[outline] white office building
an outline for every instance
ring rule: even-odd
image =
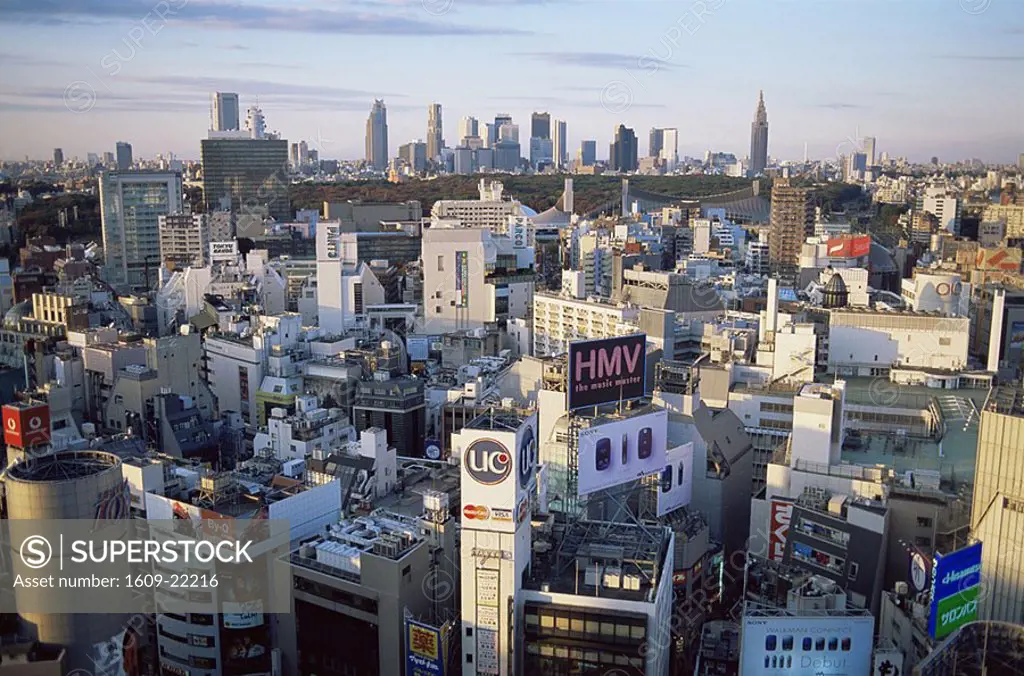
[[[464,227],[489,229],[496,234],[506,234],[508,230],[509,217],[536,216],[535,212],[512,198],[505,199],[503,183],[481,179],[478,187],[480,196],[478,200],[439,200],[432,206],[431,217],[434,222],[441,221],[457,222]]]
[[[422,245],[423,277],[423,308],[426,331],[433,333],[477,329],[496,323],[503,326],[509,318],[527,316],[533,298],[535,285],[534,252],[525,233],[513,232],[513,237],[493,234],[490,229],[449,226],[444,222],[424,230]],[[523,222],[512,218],[515,228],[526,228]]]
[[[593,298],[574,298],[566,296],[538,293],[533,297],[533,355],[539,357],[567,353],[569,343],[577,340],[602,338],[629,335],[637,332],[637,322],[640,310],[635,306],[603,303]]]

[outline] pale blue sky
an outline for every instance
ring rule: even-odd
[[[764,90],[770,125],[770,155],[799,160],[806,142],[812,159],[848,152],[858,135],[878,137],[878,150],[918,160],[976,158],[1011,163],[1024,148],[1024,3],[1020,0],[503,0],[162,0],[1,0],[0,13],[0,158],[49,157],[56,146],[72,157],[114,149],[116,140],[128,140],[142,157],[168,151],[195,159],[209,123],[209,92],[238,91],[243,111],[258,96],[269,126],[291,141],[306,139],[326,157],[362,157],[365,120],[374,97],[386,99],[391,153],[409,139],[425,137],[427,104],[436,100],[444,105],[445,139],[454,146],[461,116],[490,120],[499,112],[511,112],[526,138],[533,109],[567,121],[570,154],[584,137],[597,139],[601,158],[618,122],[635,128],[644,154],[650,126],[678,127],[681,154],[700,155],[709,148],[745,156],[759,88]]]

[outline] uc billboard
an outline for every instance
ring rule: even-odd
[[[945,555],[936,554],[934,561],[931,592],[931,602],[929,620],[929,634],[936,639],[942,639],[963,625],[976,619],[979,588],[981,580],[981,563],[982,545],[980,542]]]

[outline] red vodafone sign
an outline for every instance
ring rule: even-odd
[[[46,444],[50,442],[50,416],[48,404],[21,405],[13,404],[3,405],[4,441],[6,445],[19,448],[25,448],[33,446]]]

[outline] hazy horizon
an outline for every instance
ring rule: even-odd
[[[1016,84],[1024,57],[1024,15],[1008,0],[838,0],[826,3],[798,1],[712,0],[679,3],[657,0],[349,0],[339,3],[229,0],[11,0],[0,6],[1,57],[6,66],[0,78],[0,159],[47,159],[58,146],[70,158],[111,151],[118,140],[131,142],[137,158],[172,152],[182,159],[199,159],[199,141],[207,136],[211,92],[228,91],[240,94],[240,120],[258,96],[268,126],[290,142],[307,141],[323,158],[356,159],[363,157],[365,122],[374,98],[384,98],[388,109],[390,156],[405,142],[426,137],[427,105],[442,103],[446,145],[456,146],[459,120],[468,115],[487,123],[498,113],[512,113],[525,157],[529,152],[529,114],[540,110],[567,122],[569,155],[574,156],[582,139],[596,139],[600,158],[606,157],[614,128],[621,123],[635,129],[644,155],[650,127],[677,127],[680,155],[702,156],[707,149],[745,157],[759,89],[764,90],[770,128],[769,155],[784,160],[816,159],[850,153],[864,135],[877,138],[877,151],[923,163],[934,155],[946,162],[976,157],[990,163],[1015,163],[1024,146],[1020,117],[1024,95]]]

